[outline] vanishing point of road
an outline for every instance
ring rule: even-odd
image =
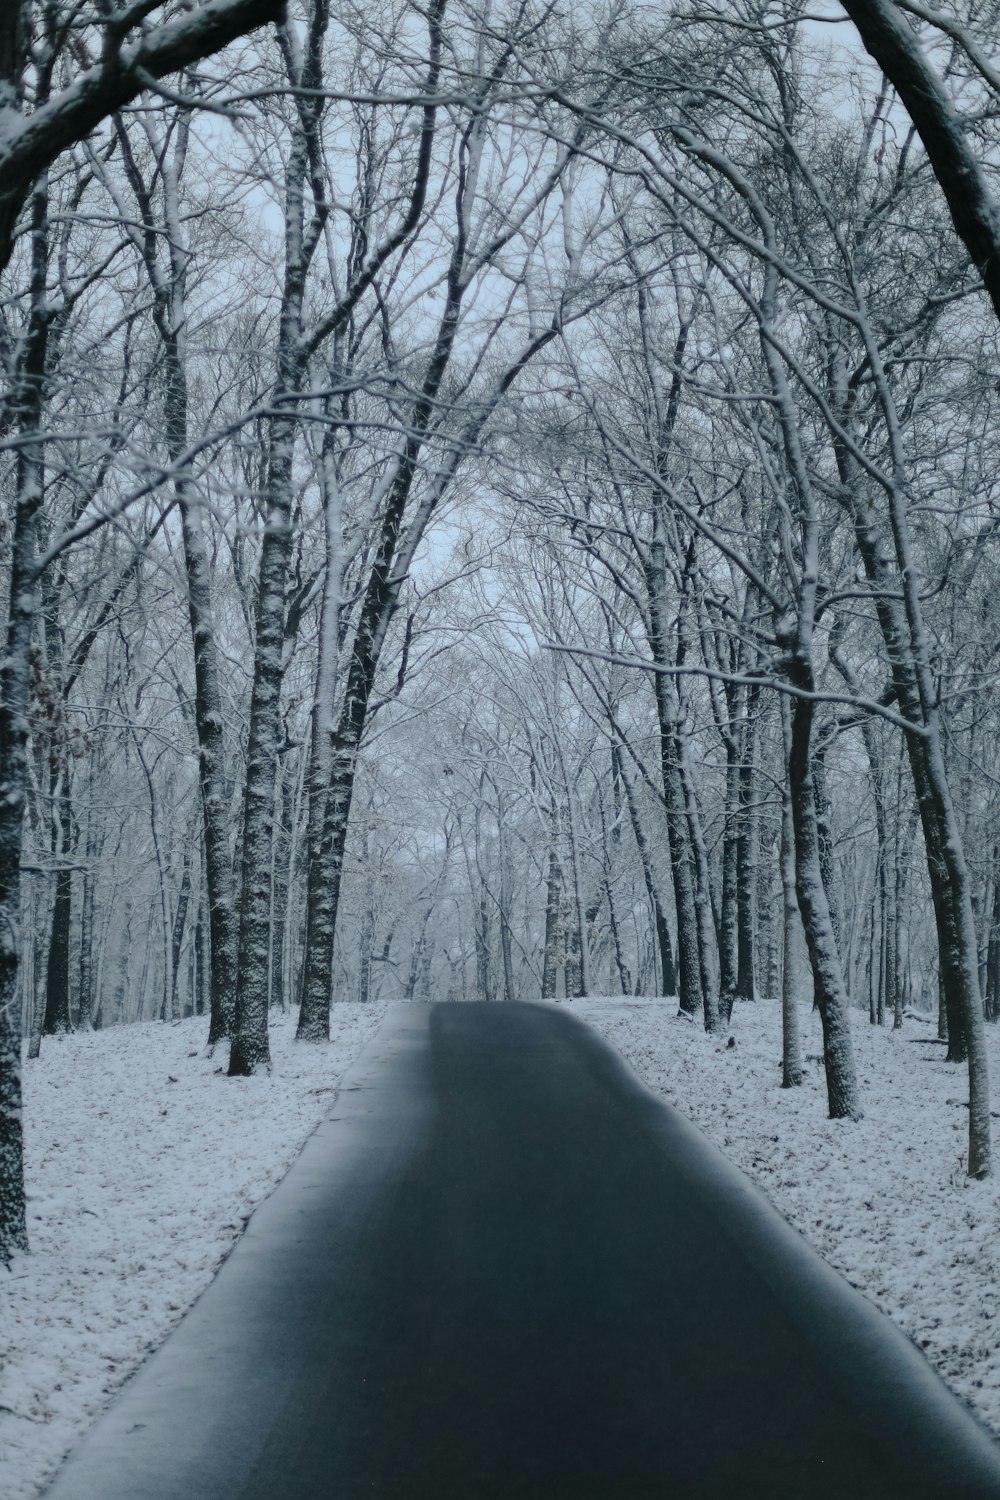
[[[917,1350],[808,1248],[747,1181],[678,1114],[652,1097],[611,1049],[561,1007],[520,1004],[396,1005],[343,1082],[334,1108],[184,1321],[130,1383],[56,1480],[51,1500],[670,1500],[1000,1500],[1000,1450],[935,1377]]]

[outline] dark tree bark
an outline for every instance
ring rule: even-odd
[[[759,688],[751,684],[746,693],[741,741],[741,753],[738,780],[738,821],[736,853],[737,903],[737,970],[736,997],[738,1001],[751,1002],[756,1001],[755,962],[756,866],[757,818],[755,803],[757,792],[756,764],[757,756],[757,721]]]
[[[796,887],[795,837],[790,784],[786,781],[783,793],[780,844],[780,863],[783,921],[782,1005],[782,1088],[801,1087],[803,1077],[795,973],[796,935],[800,921]],[[791,753],[791,709],[787,700],[782,700],[782,738],[787,763]]]
[[[72,870],[62,865],[56,872],[55,891],[50,929],[46,974],[44,1017],[41,1030],[44,1035],[64,1034],[73,1030],[70,1012],[70,941],[72,898]]]
[[[224,731],[224,709],[212,597],[211,568],[203,530],[201,498],[183,461],[189,442],[186,330],[187,253],[180,207],[176,197],[186,153],[188,121],[183,117],[178,126],[172,173],[165,179],[162,215],[157,214],[152,192],[140,172],[122,121],[117,121],[117,133],[126,175],[138,205],[140,221],[134,233],[153,295],[153,315],[163,350],[164,421],[166,454],[174,471],[173,492],[180,513],[195,680],[195,728],[197,733],[211,963],[209,1047],[228,1035],[233,1022],[235,1003],[236,941],[235,891],[230,843]]]
[[[816,1005],[820,1013],[824,1038],[824,1060],[830,1118],[860,1119],[861,1111],[851,1047],[847,998],[821,874],[819,842],[810,750],[814,705],[812,696],[796,698],[792,714],[789,766],[789,786],[796,855],[796,891],[812,967]],[[815,691],[810,668],[800,660],[792,668],[794,684],[810,695]]]
[[[8,1261],[13,1253],[28,1249],[23,1180],[23,1134],[21,1104],[21,1046],[18,986],[21,839],[28,777],[27,755],[31,641],[38,604],[36,553],[38,519],[44,496],[44,444],[41,431],[50,319],[46,299],[48,256],[48,215],[47,184],[40,182],[31,204],[31,302],[17,383],[8,403],[16,421],[18,437],[5,656],[0,667],[0,1260]],[[3,25],[10,31],[10,16]]]
[[[500,866],[500,886],[499,913],[501,957],[504,980],[504,1001],[511,1002],[516,999],[513,959],[513,938],[511,920],[513,898],[512,875],[507,822],[507,804],[503,792],[497,788],[498,850]]]
[[[267,1025],[270,970],[271,862],[277,765],[281,741],[281,692],[284,664],[286,583],[292,547],[293,466],[298,419],[297,407],[309,359],[303,321],[306,278],[329,212],[325,201],[314,196],[311,219],[306,216],[307,188],[318,194],[316,173],[310,170],[318,149],[317,136],[322,108],[322,48],[328,22],[327,0],[314,0],[301,68],[295,61],[295,49],[286,42],[284,49],[289,83],[295,94],[296,117],[285,175],[285,261],[273,403],[277,413],[270,421],[264,501],[265,518],[255,616],[255,645],[244,805],[235,1016],[229,1067],[230,1076],[247,1075],[270,1065]],[[332,948],[325,978],[327,1013],[332,979]]]
[[[725,737],[726,767],[724,825],[721,862],[721,894],[719,938],[719,1017],[724,1026],[729,1024],[737,992],[739,957],[739,936],[737,827],[739,800],[739,749],[736,737],[729,725]],[[732,705],[736,694],[727,694],[728,703]]]
[[[171,970],[171,994],[164,999],[165,1009],[164,1019],[169,1018],[174,1019],[180,1014],[178,1006],[178,979],[182,946],[186,928],[191,889],[191,855],[189,849],[184,849],[182,874],[171,936],[172,965]]]
[[[94,1025],[95,977],[94,952],[95,932],[95,877],[90,863],[97,853],[88,842],[87,851],[88,865],[83,874],[80,916],[80,947],[78,971],[78,1025],[81,1030],[90,1031]]]
[[[556,846],[555,818],[553,822],[548,858],[546,889],[545,922],[542,963],[541,998],[550,1000],[556,998],[561,955],[563,884],[561,861]]]
[[[663,996],[674,996],[677,992],[677,980],[669,928],[656,882],[651,851],[639,814],[634,787],[624,770],[621,760],[619,746],[614,746],[613,753],[617,759],[634,839],[639,855],[646,889],[653,917],[661,992]]]

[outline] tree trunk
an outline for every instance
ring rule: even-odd
[[[738,1001],[751,1002],[756,1001],[755,964],[755,922],[757,817],[755,808],[757,756],[757,719],[759,688],[752,686],[747,689],[741,740],[741,755],[738,778],[739,808],[737,851],[738,970],[736,996]]]
[[[275,781],[280,738],[280,701],[283,667],[285,586],[291,547],[291,494],[295,420],[283,415],[273,420],[268,467],[265,527],[261,554],[255,626],[254,670],[246,764],[235,1015],[229,1066],[230,1076],[246,1076],[271,1066],[267,1026],[269,973],[270,865],[273,834]]]
[[[862,1114],[853,1060],[846,993],[822,876],[810,747],[814,706],[812,696],[796,698],[792,714],[789,766],[789,789],[795,840],[796,891],[812,967],[816,1003],[820,1013],[824,1037],[824,1057],[830,1118],[860,1119]],[[795,684],[811,694],[814,689],[811,670],[799,661]]]
[[[195,723],[199,755],[199,774],[210,944],[210,1015],[208,1043],[211,1048],[231,1032],[235,1010],[236,958],[236,900],[230,843],[224,732],[225,719],[211,585],[211,568],[205,541],[199,496],[195,495],[188,470],[177,470],[173,488],[180,512],[195,679]],[[188,395],[183,340],[184,316],[183,283],[175,283],[169,317],[161,329],[165,368],[166,445],[170,462],[175,465],[188,448]]]
[[[690,770],[687,746],[687,732],[679,722],[676,743],[676,753],[687,817],[688,838],[693,852],[695,875],[695,909],[697,940],[697,952],[705,1031],[712,1032],[718,1029],[717,977],[713,969],[713,953],[715,938],[713,897],[710,867],[696,791]]]
[[[277,762],[281,739],[281,695],[285,633],[285,590],[292,543],[293,464],[298,421],[296,409],[308,361],[302,333],[305,283],[316,240],[305,233],[305,196],[310,169],[307,114],[319,107],[315,99],[298,104],[300,118],[294,130],[285,175],[285,266],[277,345],[276,378],[269,432],[264,503],[265,521],[260,558],[255,624],[255,645],[243,817],[235,1016],[229,1070],[231,1076],[251,1074],[270,1063],[267,1025],[270,976],[270,875]],[[326,22],[315,12],[301,78],[290,75],[292,86],[317,88],[319,80],[319,42]],[[331,947],[323,978],[325,1023],[316,1040],[328,1038],[333,952]],[[337,890],[328,890],[325,898],[336,908]]]
[[[83,875],[80,920],[80,947],[78,973],[78,1027],[85,1032],[93,1029],[95,986],[94,944],[95,938],[95,878],[90,863],[92,853],[88,845],[88,866]]]
[[[698,925],[695,865],[686,806],[677,766],[671,719],[660,714],[661,755],[666,811],[667,831],[677,919],[677,974],[680,1009],[688,1014],[697,1015],[703,1008],[701,953]],[[658,699],[667,696],[658,692]]]
[[[860,553],[873,591],[875,606],[886,647],[896,699],[900,712],[918,728],[904,733],[923,834],[937,928],[942,1006],[947,1019],[949,1059],[957,1062],[968,1056],[970,1091],[969,1174],[978,1178],[990,1175],[989,1092],[982,1003],[978,980],[978,949],[971,903],[971,884],[945,766],[941,744],[940,709],[934,696],[919,601],[904,568],[895,576],[884,559],[878,532],[860,504],[852,504],[851,511]],[[904,565],[908,560],[908,542],[896,495],[890,502],[896,511],[894,533]],[[899,600],[901,580],[909,608],[905,612]]]
[[[665,998],[677,994],[677,981],[669,929],[659,894],[653,868],[652,855],[640,818],[633,785],[625,773],[620,760],[620,753],[616,745],[614,753],[619,755],[621,778],[634,839],[640,858],[644,881],[652,913],[659,966],[660,991]]]
[[[511,1002],[516,999],[513,959],[511,918],[513,899],[513,886],[508,834],[506,825],[507,819],[506,801],[502,793],[497,793],[498,841],[498,852],[500,868],[500,893],[499,912],[501,955],[504,980],[504,1001]]]
[[[723,1026],[728,1026],[737,994],[739,963],[738,856],[737,824],[739,813],[739,747],[731,724],[726,736],[725,746],[726,754],[725,807],[721,867],[721,897],[719,943],[719,1017]]]
[[[562,867],[555,845],[555,830],[553,826],[548,856],[548,868],[546,886],[545,924],[542,965],[541,999],[550,1001],[556,997],[562,945]]]
[[[72,871],[62,865],[56,872],[55,893],[50,930],[46,972],[45,1005],[42,1031],[44,1035],[62,1034],[72,1031],[69,982],[70,966],[70,940],[72,897]]]
[[[801,929],[796,887],[795,841],[790,784],[787,780],[783,791],[780,845],[780,864],[783,916],[782,1014],[782,1088],[802,1086],[802,1065],[796,984],[796,936]],[[787,699],[782,699],[782,722],[786,761],[791,751],[791,711]]]
[[[178,978],[182,948],[186,927],[191,887],[191,859],[190,848],[185,848],[183,855],[182,879],[180,884],[171,937],[172,964],[171,969],[171,993],[169,998],[168,1011],[170,1019],[176,1019],[181,1013],[178,1001]]]
[[[16,450],[14,512],[10,541],[10,580],[5,654],[0,667],[0,1261],[8,1262],[14,1253],[28,1249],[23,1178],[23,1133],[21,1103],[21,1050],[18,981],[21,842],[28,774],[27,757],[31,640],[38,602],[36,543],[38,519],[44,496],[44,447],[41,430],[49,321],[46,299],[48,256],[47,179],[41,178],[31,199],[31,304],[17,388],[11,395],[19,439]]]
[[[834,731],[834,721],[829,721],[817,735],[812,755],[813,784],[815,797],[820,866],[832,929],[839,952],[843,936],[837,897],[833,837],[831,822],[832,810],[827,780],[826,761]]]
[[[201,1017],[206,1011],[206,977],[208,968],[205,949],[206,941],[204,911],[204,900],[199,899],[198,909],[193,941],[194,951],[193,993],[192,997],[193,1013]]]
[[[236,899],[230,842],[224,736],[224,716],[211,594],[210,569],[200,516],[190,503],[180,504],[195,673],[195,717],[199,751],[199,770],[209,934],[210,1012],[208,1043],[211,1047],[231,1032],[235,1010],[236,957]]]
[[[269,986],[268,1007],[280,1007],[283,1013],[287,1013],[289,1005],[285,987],[285,946],[294,853],[294,780],[288,768],[289,757],[285,757],[283,773],[278,777],[274,840],[272,846]]]

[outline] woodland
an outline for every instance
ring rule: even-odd
[[[724,1040],[757,996],[782,996],[784,1085],[802,1081],[797,1002],[818,1009],[829,1115],[862,1116],[848,1011],[887,1028],[926,1014],[968,1084],[968,1174],[991,1171],[985,1027],[1000,1020],[1000,593],[1000,338],[1000,5],[994,0],[801,1],[412,0],[194,0],[20,0],[0,20],[0,612],[0,1260],[26,1249],[20,1099],[47,1035],[203,1015],[206,1044],[227,1047],[230,1076],[268,1068],[268,1011],[294,1011],[300,1046],[328,1040],[338,1002],[665,996]]]

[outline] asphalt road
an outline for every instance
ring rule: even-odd
[[[937,1380],[917,1351],[813,1254],[742,1177],[683,1119],[649,1095],[613,1051],[560,1007],[497,1005],[396,1006],[347,1079],[332,1114],[250,1226],[208,1291],[130,1385],[56,1481],[49,1500],[653,1500],[1000,1500],[1000,1452]]]

